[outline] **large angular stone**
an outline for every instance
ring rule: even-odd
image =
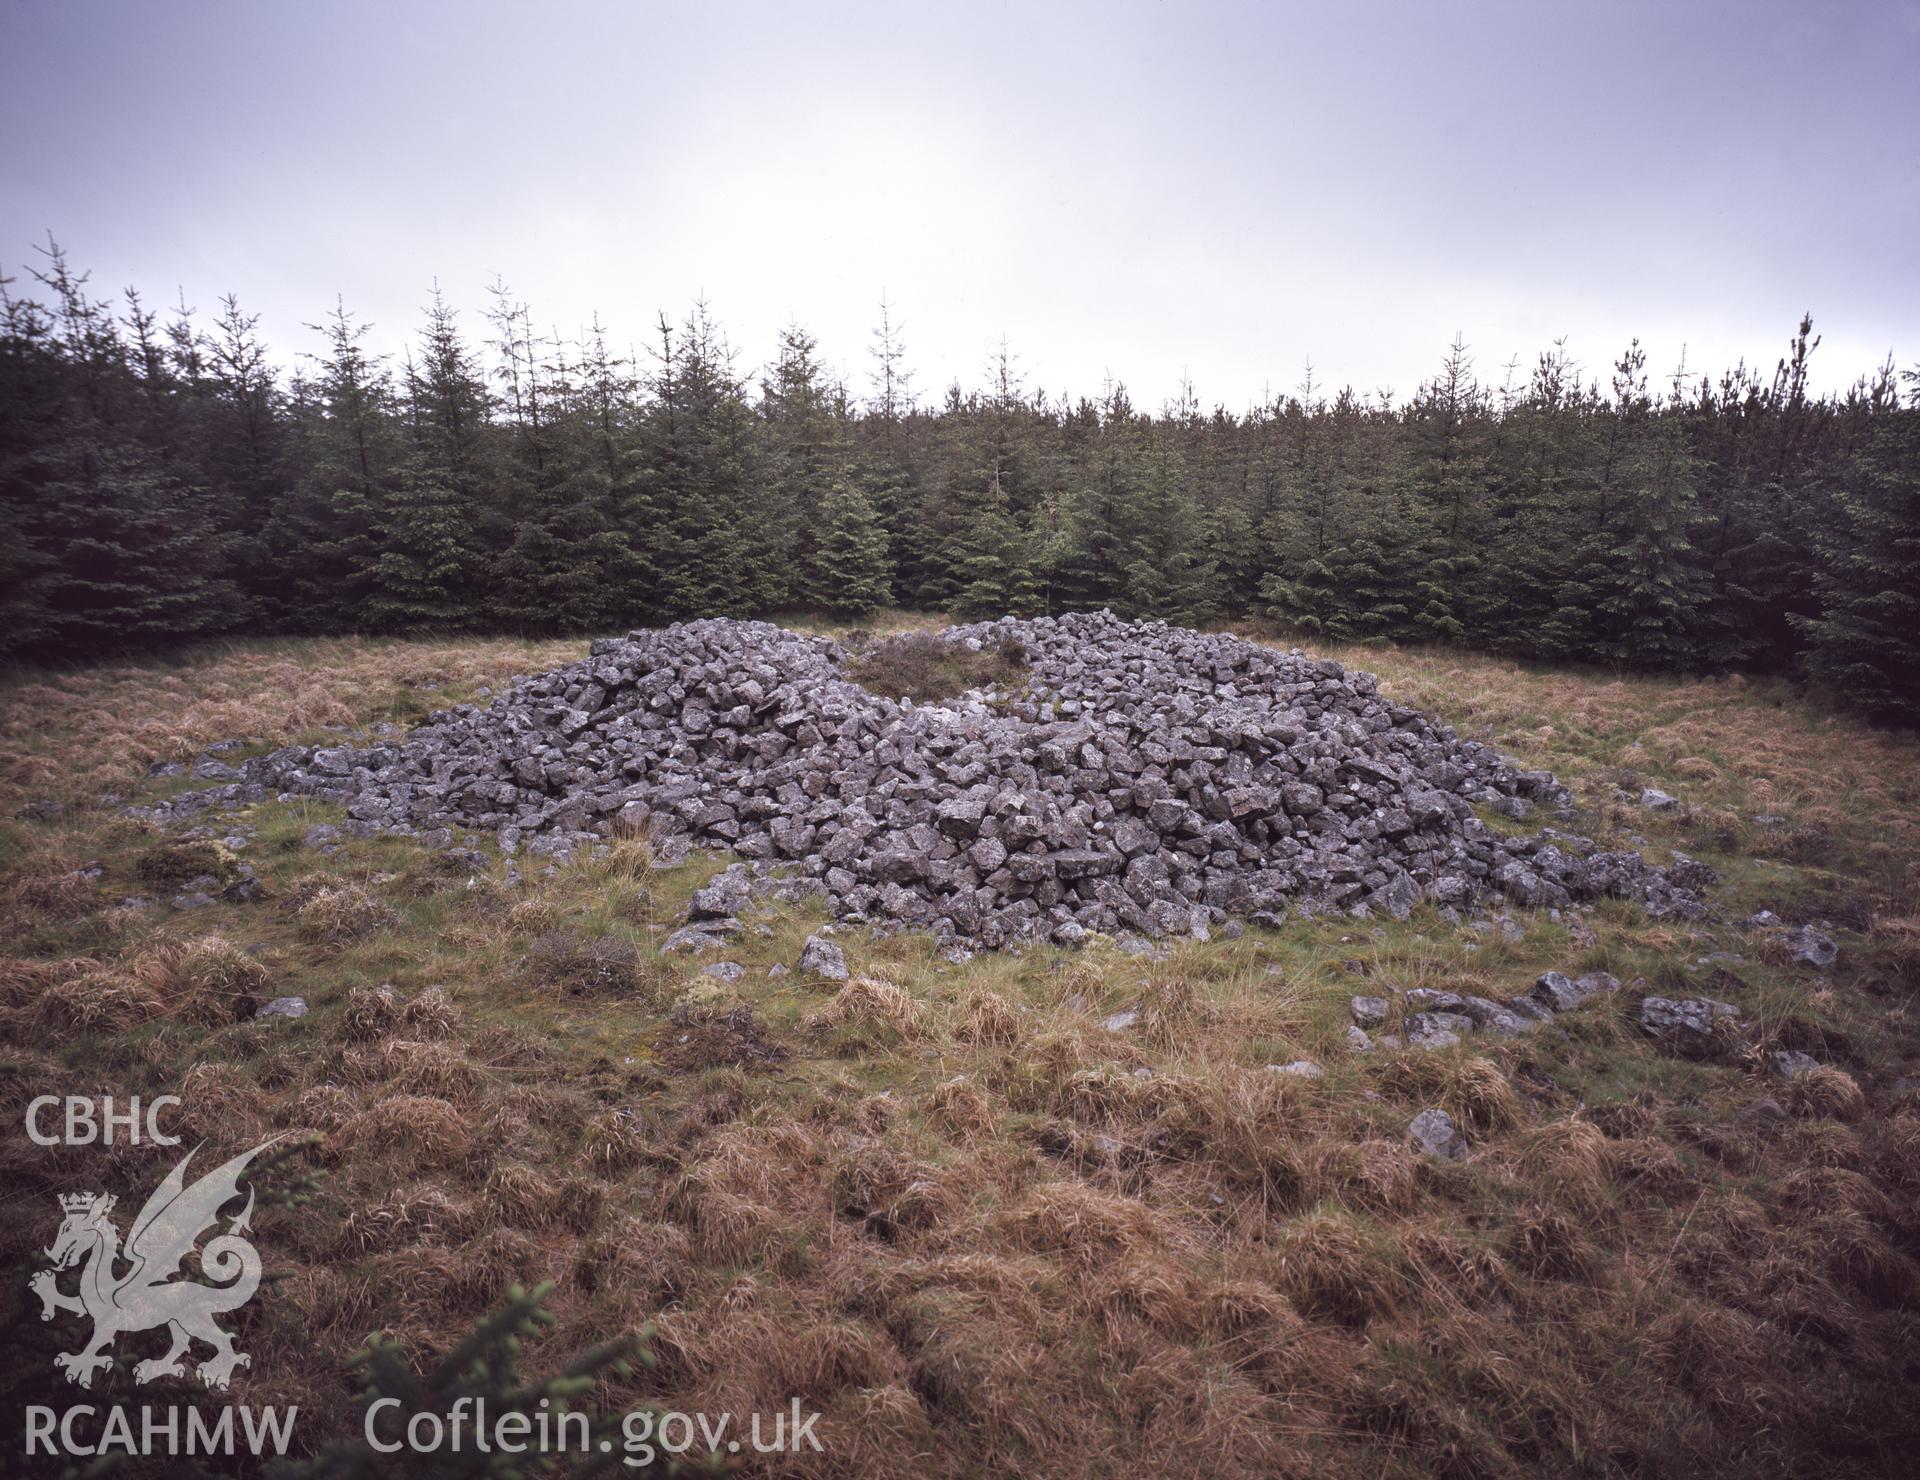
[[[1539,1005],[1552,1012],[1570,1011],[1599,996],[1617,992],[1621,985],[1611,974],[1600,972],[1585,973],[1575,981],[1559,971],[1549,971],[1538,978],[1528,995]]]
[[[1820,970],[1830,969],[1838,959],[1839,948],[1831,938],[1808,926],[1803,925],[1786,932],[1785,939],[1790,957],[1795,962]]]
[[[1732,1005],[1704,998],[1674,999],[1653,996],[1643,999],[1637,1017],[1644,1031],[1685,1048],[1701,1048],[1713,1041],[1715,1023],[1720,1019],[1739,1017],[1739,1009]]]
[[[1463,1036],[1474,1029],[1473,1018],[1462,1013],[1442,1012],[1422,1012],[1409,1015],[1402,1026],[1408,1046],[1426,1049],[1450,1047],[1458,1044]]]
[[[1464,1160],[1468,1153],[1468,1145],[1452,1118],[1445,1110],[1430,1108],[1422,1111],[1413,1118],[1408,1127],[1409,1139],[1418,1150],[1437,1159],[1455,1161]]]
[[[817,934],[809,937],[804,944],[798,965],[801,974],[830,981],[847,981],[850,973],[844,951],[839,945],[823,936]]]

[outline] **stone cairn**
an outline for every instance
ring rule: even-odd
[[[1276,925],[1288,908],[1404,917],[1423,899],[1453,911],[1497,904],[1559,907],[1604,896],[1635,898],[1654,916],[1698,914],[1711,871],[1683,859],[1666,870],[1551,828],[1520,838],[1487,827],[1476,806],[1521,819],[1538,806],[1568,813],[1565,789],[1418,711],[1382,698],[1375,677],[1331,661],[1157,623],[1127,623],[1105,612],[952,627],[943,642],[1025,656],[1016,678],[939,704],[887,699],[848,679],[841,645],[757,622],[710,618],[594,643],[587,659],[515,682],[489,704],[441,711],[403,738],[366,747],[290,747],[230,768],[232,779],[182,807],[275,794],[313,796],[344,805],[351,833],[410,832],[447,844],[458,828],[494,834],[502,851],[564,857],[627,830],[644,830],[670,860],[696,845],[728,850],[745,860],[720,881],[724,894],[817,892],[844,921],[919,929],[974,947],[1111,935],[1201,934],[1231,918]]]

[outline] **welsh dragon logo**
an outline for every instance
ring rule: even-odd
[[[245,1237],[255,1201],[250,1187],[245,1206],[199,1253],[201,1272],[212,1284],[177,1277],[203,1234],[219,1224],[222,1208],[239,1196],[239,1182],[247,1167],[272,1141],[240,1154],[188,1186],[185,1172],[195,1153],[189,1150],[145,1203],[128,1232],[123,1250],[120,1231],[110,1217],[116,1199],[110,1194],[79,1193],[60,1196],[63,1221],[46,1256],[54,1266],[33,1276],[29,1286],[43,1303],[43,1321],[64,1309],[93,1319],[93,1337],[81,1351],[54,1358],[71,1382],[90,1387],[95,1372],[111,1364],[110,1348],[120,1334],[168,1326],[173,1344],[164,1356],[136,1364],[133,1375],[141,1383],[186,1373],[183,1361],[195,1339],[216,1349],[214,1355],[198,1364],[197,1373],[208,1388],[225,1388],[236,1367],[251,1364],[213,1317],[243,1306],[256,1292],[262,1269],[257,1251]],[[78,1295],[60,1292],[57,1272],[81,1265]]]

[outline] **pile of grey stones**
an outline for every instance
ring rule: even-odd
[[[1639,900],[1653,916],[1697,916],[1711,871],[1684,859],[1665,869],[1550,827],[1523,838],[1487,826],[1477,806],[1520,819],[1540,807],[1570,815],[1564,788],[1422,713],[1382,697],[1374,677],[1327,660],[1155,622],[1130,623],[1104,612],[953,627],[941,639],[968,649],[1025,654],[1016,680],[934,704],[886,698],[849,679],[842,645],[759,622],[709,618],[593,643],[587,659],[515,682],[484,708],[463,704],[384,744],[283,749],[236,765],[218,792],[322,798],[345,806],[349,832],[417,833],[445,846],[465,830],[493,834],[503,852],[565,857],[627,830],[644,830],[670,859],[697,845],[737,854],[746,879],[822,895],[839,918],[884,929],[919,928],[968,946],[1201,933],[1232,919],[1275,925],[1289,908],[1405,917],[1423,899],[1455,912],[1490,904],[1559,907],[1607,896]]]
[[[1621,982],[1608,972],[1593,971],[1572,979],[1558,970],[1541,974],[1527,993],[1503,1001],[1431,988],[1413,988],[1400,995],[1404,1016],[1398,1033],[1369,1036],[1387,1021],[1392,998],[1364,995],[1351,997],[1352,1024],[1348,1030],[1348,1046],[1358,1052],[1370,1052],[1376,1047],[1395,1049],[1405,1046],[1425,1049],[1450,1047],[1469,1034],[1510,1038],[1520,1037],[1592,1000],[1621,991]],[[1643,1013],[1643,1024],[1650,1033],[1658,1033],[1667,1025],[1650,1021]],[[1716,1003],[1728,1013],[1737,1015],[1737,1009]],[[1647,998],[1649,1003],[1662,1003],[1665,999]]]

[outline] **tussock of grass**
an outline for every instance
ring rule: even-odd
[[[1843,1070],[1826,1065],[1793,1076],[1787,1087],[1788,1105],[1798,1113],[1810,1116],[1825,1116],[1848,1122],[1857,1121],[1865,1114],[1867,1107],[1866,1097],[1855,1080]]]
[[[232,855],[219,845],[206,839],[161,843],[147,850],[136,862],[135,870],[139,878],[146,883],[161,888],[175,888],[203,875],[223,880],[233,878],[235,865]]]
[[[389,983],[373,987],[355,986],[350,990],[345,1010],[338,1019],[336,1032],[348,1041],[365,1042],[378,1039],[391,1032],[400,1021],[401,1003],[398,992]]]
[[[295,882],[284,903],[294,918],[301,935],[312,942],[336,948],[351,945],[398,923],[398,915],[365,887],[353,882],[338,881],[322,875],[310,875]]]
[[[967,1044],[1010,1047],[1019,1039],[1021,1027],[1018,1015],[1004,997],[992,991],[980,990],[972,994],[966,1001],[959,1021],[953,1031],[956,1038]]]
[[[950,1136],[969,1141],[991,1133],[995,1126],[997,1118],[990,1101],[968,1078],[960,1076],[940,1084],[927,1093],[927,1108],[930,1119]]]
[[[45,926],[67,924],[83,916],[98,903],[96,886],[78,870],[49,865],[51,871],[43,872],[36,866],[20,867],[0,888],[0,940],[28,937]]]
[[[869,1052],[918,1037],[923,1029],[923,1011],[906,990],[885,978],[859,977],[844,984],[825,1007],[807,1017],[803,1030],[817,1039],[831,1039],[842,1053]]]
[[[1071,1267],[1091,1269],[1156,1250],[1166,1242],[1156,1216],[1137,1199],[1108,1193],[1075,1182],[1051,1182],[1038,1185],[1005,1215],[1002,1226],[1014,1246],[1031,1252],[1057,1255]]]
[[[1576,1118],[1549,1122],[1524,1133],[1519,1141],[1516,1170],[1528,1183],[1549,1189],[1559,1202],[1597,1216],[1607,1203],[1621,1173],[1619,1149],[1597,1127]]]
[[[401,1093],[379,1101],[347,1117],[327,1144],[330,1153],[379,1155],[393,1145],[405,1145],[412,1159],[419,1166],[449,1169],[463,1162],[472,1144],[474,1128],[456,1105],[439,1096]]]
[[[1307,1178],[1314,1197],[1330,1203],[1378,1213],[1407,1213],[1419,1204],[1422,1183],[1419,1164],[1404,1143],[1382,1139],[1332,1140],[1315,1145]]]
[[[83,1032],[129,1028],[159,1015],[165,1007],[158,995],[132,976],[90,962],[66,964],[80,969],[49,974],[34,1000],[34,1017],[41,1028],[57,1032],[63,1030]]]
[[[1420,1052],[1389,1059],[1378,1074],[1382,1087],[1409,1105],[1431,1105],[1445,1110],[1463,1125],[1482,1131],[1502,1130],[1514,1124],[1520,1115],[1520,1101],[1505,1071],[1493,1060],[1458,1051]]]
[[[751,1070],[770,1070],[788,1060],[789,1048],[771,1034],[754,1009],[746,1004],[728,1008],[710,1004],[678,1007],[656,1050],[660,1063],[671,1072],[682,1074],[723,1067]]]
[[[552,930],[539,935],[528,944],[521,965],[521,978],[533,991],[572,995],[635,996],[651,986],[638,951],[631,941],[615,936],[584,936],[576,932]]]
[[[1582,1222],[1571,1213],[1549,1203],[1530,1203],[1520,1208],[1511,1223],[1505,1250],[1514,1267],[1539,1279],[1595,1281],[1605,1265],[1597,1248],[1587,1237]]]
[[[1304,1314],[1358,1327],[1393,1310],[1404,1282],[1395,1243],[1348,1213],[1313,1211],[1281,1227],[1273,1268],[1276,1282]]]

